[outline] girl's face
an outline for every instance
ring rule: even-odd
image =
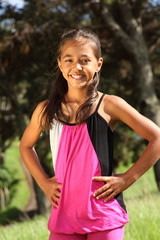
[[[82,39],[77,41],[73,40],[68,40],[63,46],[62,45],[60,58],[58,60],[58,65],[64,77],[68,83],[68,88],[78,88],[78,89],[86,87],[91,83],[95,73],[99,71],[102,65],[103,59],[101,58],[97,60],[94,53],[93,48],[93,43],[92,42],[82,38]]]

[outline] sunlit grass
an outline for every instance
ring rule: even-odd
[[[154,169],[151,169],[143,176],[133,185],[127,190],[124,192],[124,196],[127,207],[130,220],[130,221],[131,222],[126,225],[125,236],[124,240],[156,240],[160,239],[160,230],[159,226],[160,220],[160,216],[159,212],[160,206],[160,193],[158,192],[154,177],[153,170]]]
[[[3,240],[43,240],[47,240],[49,235],[49,231],[47,229],[47,221],[48,215],[43,215],[45,216],[38,216],[36,217],[32,220],[27,220],[24,222],[17,223],[13,223],[9,226],[4,227],[0,228],[0,239]]]
[[[158,240],[160,235],[160,227],[159,229],[160,217],[159,213],[160,205],[160,194],[158,193],[150,193],[152,194],[147,194],[142,197],[130,199],[129,198],[126,202],[128,207],[129,215],[131,221],[130,223],[126,225],[125,237],[124,240],[128,240],[132,239],[139,240]]]

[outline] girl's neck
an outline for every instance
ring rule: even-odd
[[[84,100],[85,99],[87,98],[87,92],[85,88],[84,92],[81,88],[80,90],[68,91],[65,96],[65,98],[66,102],[70,103],[74,103],[81,104]]]

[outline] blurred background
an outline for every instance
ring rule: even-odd
[[[72,0],[68,1],[62,0],[0,0],[0,7],[0,126],[0,236],[1,240],[43,240],[48,239],[47,220],[49,216],[50,206],[47,200],[26,169],[20,157],[18,146],[19,141],[37,103],[47,97],[51,85],[54,80],[57,65],[56,60],[56,52],[60,36],[64,30],[72,28],[89,28],[97,33],[101,42],[104,61],[99,88],[103,92],[120,96],[140,112],[160,126],[160,0],[154,0]],[[124,194],[131,221],[126,227],[125,240],[159,240],[160,230],[159,226],[160,218],[159,210],[160,206],[160,160],[154,167],[149,171],[129,189]],[[143,139],[124,124],[119,123],[114,133],[115,149],[114,156],[116,172],[123,172],[138,159],[146,144]],[[47,131],[40,138],[36,147],[43,166],[49,177],[54,175],[53,170]]]

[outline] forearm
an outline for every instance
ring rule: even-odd
[[[142,155],[131,168],[126,171],[124,175],[125,175],[126,181],[127,181],[129,186],[132,184],[144,174],[149,168],[153,166],[160,157],[160,139],[158,138],[150,142],[149,143]]]
[[[26,166],[33,177],[37,183],[41,188],[43,188],[43,184],[46,179],[48,178],[41,165],[37,154],[34,148],[31,148],[23,146],[20,145],[20,150],[22,158]]]

